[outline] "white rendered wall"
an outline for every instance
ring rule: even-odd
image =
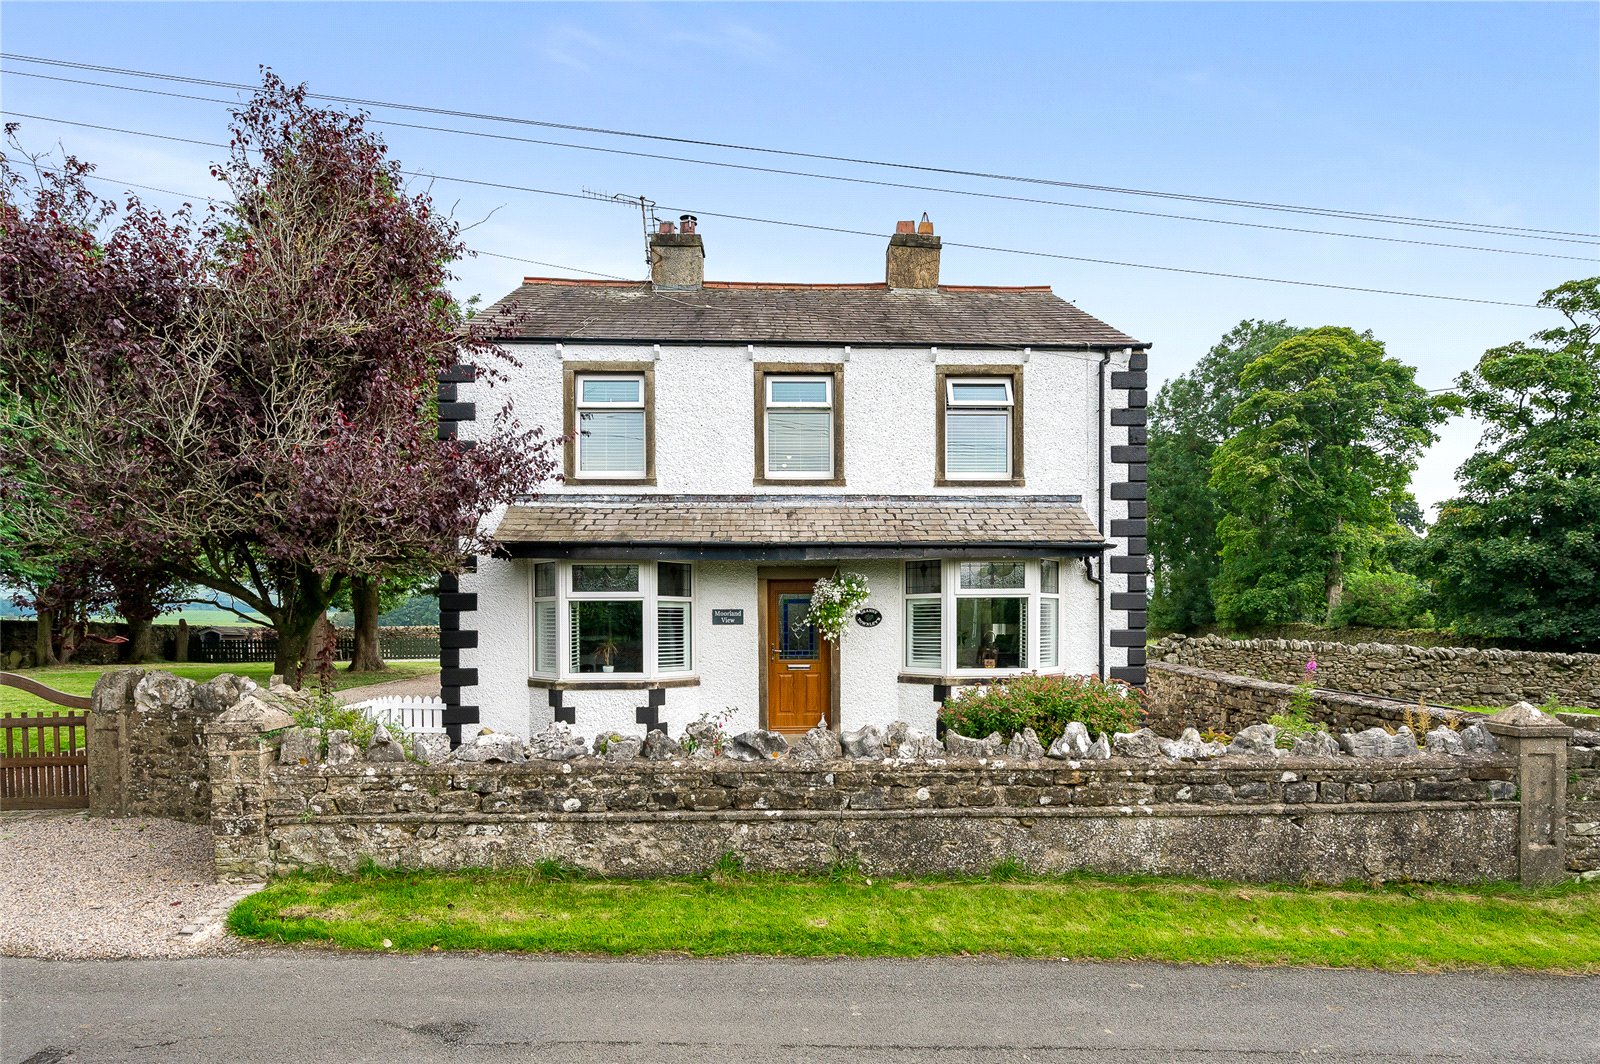
[[[1127,515],[1127,503],[1108,497],[1102,521],[1098,417],[1103,416],[1106,448],[1127,443],[1127,428],[1110,425],[1110,411],[1125,393],[1108,391],[1101,415],[1099,352],[939,348],[936,362],[929,348],[756,348],[754,359],[744,346],[668,346],[590,344],[511,344],[522,367],[498,385],[462,384],[457,398],[476,403],[479,418],[486,421],[508,400],[517,421],[559,435],[562,425],[562,361],[655,361],[655,487],[623,486],[611,490],[629,494],[736,494],[1079,495],[1085,512],[1102,528]],[[754,485],[754,361],[843,364],[845,486]],[[697,687],[669,688],[661,715],[674,735],[700,714],[735,707],[734,729],[757,726],[761,643],[754,562],[698,565],[694,632]],[[935,487],[936,365],[1023,365],[1024,468],[1026,487],[983,486]],[[460,589],[478,594],[478,611],[463,615],[463,626],[479,630],[479,648],[461,652],[462,666],[478,668],[479,685],[462,691],[462,703],[479,706],[483,725],[513,733],[536,730],[552,719],[548,690],[528,687],[530,639],[527,563],[484,558],[475,574],[463,574]],[[853,626],[839,654],[842,728],[901,720],[931,729],[936,708],[929,685],[899,683],[903,619],[898,562],[848,563],[868,575],[884,622],[873,630]],[[1088,581],[1080,563],[1063,566],[1063,667],[1084,674],[1109,669],[1126,664],[1126,649],[1106,646],[1108,631],[1126,626],[1126,613],[1106,608],[1100,625],[1099,588]],[[562,697],[576,709],[580,731],[639,731],[634,710],[647,702],[645,691],[568,691]],[[1127,586],[1123,574],[1110,574],[1110,556],[1126,552],[1126,539],[1116,539],[1104,558],[1105,595]],[[711,608],[744,608],[744,626],[712,626]],[[605,492],[604,484],[550,484],[545,494]],[[1127,368],[1127,353],[1115,351],[1104,374]],[[1105,464],[1107,481],[1121,480],[1123,467]],[[480,425],[462,423],[461,437],[472,439]],[[484,523],[492,529],[503,514],[497,510]]]

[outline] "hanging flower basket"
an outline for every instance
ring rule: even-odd
[[[847,571],[830,578],[823,578],[816,581],[806,619],[824,638],[836,643],[846,630],[850,621],[869,599],[868,578],[857,572]]]

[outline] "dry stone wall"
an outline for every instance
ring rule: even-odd
[[[1503,755],[1402,759],[1231,757],[1213,762],[1117,757],[1100,761],[981,759],[791,761],[547,759],[505,762],[287,764],[241,735],[214,738],[218,864],[220,874],[249,879],[309,866],[351,870],[367,859],[395,867],[456,868],[558,861],[614,877],[692,874],[733,852],[751,868],[815,872],[850,861],[875,874],[980,873],[1009,858],[1040,872],[1090,871],[1208,876],[1251,881],[1320,881],[1400,878],[1452,882],[1518,878],[1515,761]]]
[[[94,688],[88,727],[90,813],[100,816],[157,816],[204,824],[211,816],[209,769],[204,734],[207,726],[255,684],[236,676],[222,675],[202,685],[160,670],[122,669],[105,672]]]
[[[1600,730],[1585,730],[1580,723],[1569,748],[1567,796],[1567,825],[1566,858],[1568,871],[1582,879],[1600,879]],[[1600,728],[1600,721],[1591,721],[1591,727]],[[1577,723],[1570,717],[1565,717],[1568,724]]]
[[[1149,663],[1165,662],[1283,683],[1298,683],[1304,676],[1307,659],[1316,659],[1319,686],[1415,703],[1419,700],[1451,706],[1504,706],[1523,700],[1539,706],[1552,696],[1565,706],[1600,707],[1600,655],[1533,652],[1491,649],[1273,639],[1232,640],[1213,635],[1196,639],[1175,634],[1153,644],[1146,651]]]
[[[1284,711],[1296,689],[1293,685],[1166,662],[1151,663],[1145,690],[1148,698],[1147,726],[1164,735],[1177,735],[1187,725],[1232,735],[1248,726],[1266,722],[1270,716]],[[1484,718],[1482,714],[1432,708],[1392,699],[1346,694],[1319,689],[1312,691],[1310,719],[1326,725],[1333,733],[1408,725],[1419,731],[1418,718],[1427,717],[1426,729],[1442,724],[1461,727]]]

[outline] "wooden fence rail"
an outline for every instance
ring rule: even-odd
[[[81,808],[88,807],[87,711],[66,714],[0,717],[0,809]],[[62,692],[24,676],[0,671],[0,686],[14,687],[71,710],[89,710],[91,698]]]
[[[0,809],[24,809],[88,807],[87,765],[87,713],[50,716],[0,717]]]

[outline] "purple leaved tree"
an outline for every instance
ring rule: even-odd
[[[85,190],[86,166],[71,159],[52,167],[5,162],[0,241],[0,358],[6,380],[0,485],[31,501],[0,528],[19,544],[64,536],[116,549],[188,582],[222,591],[270,620],[278,632],[277,669],[297,683],[306,668],[311,631],[347,582],[395,569],[459,569],[462,555],[486,549],[477,524],[492,508],[533,492],[556,472],[549,435],[514,422],[507,406],[481,415],[473,441],[438,440],[435,404],[440,371],[465,364],[492,386],[510,357],[474,332],[447,290],[450,263],[465,253],[457,224],[403,182],[399,165],[359,117],[312,107],[304,93],[269,74],[251,103],[234,114],[230,157],[212,168],[232,198],[197,221],[187,210],[165,217],[131,197],[121,211]]]

